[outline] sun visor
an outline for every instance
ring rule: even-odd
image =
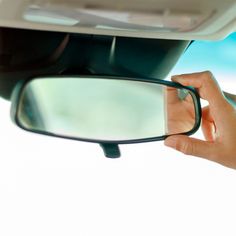
[[[65,36],[65,33],[60,33],[41,31],[28,30],[16,29],[4,28],[0,28],[0,68],[3,72],[6,68],[9,72],[10,68],[21,68],[25,65],[29,68],[29,64],[36,64],[44,61],[51,56],[61,43]]]
[[[176,63],[189,44],[190,41],[132,38],[92,35],[78,34],[71,34],[41,31],[29,30],[9,29],[5,28],[0,31],[0,96],[9,99],[12,91],[16,83],[20,80],[24,80],[35,76],[67,74],[68,75],[79,75],[83,74],[98,75],[103,75],[150,78],[164,79]]]
[[[154,78],[165,79],[168,74],[174,66],[182,54],[188,46],[190,42],[189,41],[171,40],[146,39],[124,38],[113,38],[113,46],[111,49],[110,59],[110,63],[118,70],[123,71],[123,73],[129,73],[134,76]]]

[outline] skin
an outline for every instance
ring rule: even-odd
[[[202,109],[202,123],[201,125],[205,140],[201,140],[182,135],[175,135],[168,137],[165,141],[165,145],[175,149],[185,154],[204,158],[218,163],[231,168],[236,169],[236,110],[234,106],[236,100],[235,96],[231,94],[223,93],[220,88],[212,73],[208,71],[203,72],[173,76],[172,80],[186,86],[192,86],[197,89],[201,98],[208,101],[209,105],[203,108]]]
[[[165,91],[166,96],[167,120],[167,130],[169,135],[182,133],[190,131],[193,127],[195,123],[195,113],[193,100],[190,94],[188,94],[185,98],[181,99],[178,94],[178,90],[176,88],[170,87],[166,87],[166,93]]]

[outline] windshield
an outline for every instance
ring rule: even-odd
[[[57,235],[104,236],[149,235],[179,235],[183,236],[196,235],[235,235],[236,189],[235,191],[236,172],[214,163],[201,159],[183,155],[164,146],[162,142],[156,142],[140,144],[122,145],[122,158],[115,160],[104,158],[102,151],[96,144],[60,139],[29,133],[19,129],[11,122],[9,114],[10,104],[1,98],[0,103],[0,139],[1,143],[0,168],[0,235],[6,236],[11,235],[42,235],[46,236]],[[236,34],[232,34],[224,40],[216,42],[196,41],[192,44],[170,74],[186,73],[207,70],[211,69],[223,90],[236,94]],[[201,130],[194,136],[201,137]]]

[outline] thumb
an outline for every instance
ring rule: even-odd
[[[210,160],[211,159],[214,157],[215,148],[213,144],[213,143],[193,138],[183,135],[174,135],[167,138],[164,143],[167,146],[177,150],[187,155],[191,155],[205,158]]]

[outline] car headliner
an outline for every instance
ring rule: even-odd
[[[27,1],[23,0],[0,0],[0,26],[7,27],[67,32],[101,35],[147,38],[175,39],[190,40],[205,39],[214,40],[223,38],[235,30],[236,26],[236,20],[235,16],[236,8],[236,4],[235,0],[159,0],[128,0],[130,1],[122,0],[113,1],[105,0],[43,0],[37,1],[31,0]],[[58,25],[53,18],[53,22],[45,22],[45,10],[48,18],[50,13],[54,17],[59,18],[60,23]],[[159,26],[155,29],[149,28],[149,24]],[[60,22],[69,18],[69,23],[62,24]],[[133,24],[138,24],[142,26],[135,29]],[[39,17],[44,18],[44,22],[38,21]],[[124,21],[128,23],[129,27],[124,27]],[[32,21],[32,13],[34,18]],[[114,20],[116,23],[114,27]]]

